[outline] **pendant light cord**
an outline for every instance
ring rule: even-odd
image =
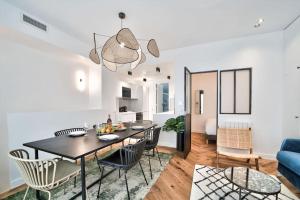
[[[95,55],[97,53],[96,50],[96,40],[95,35],[97,34],[93,33],[94,43],[94,47]]]

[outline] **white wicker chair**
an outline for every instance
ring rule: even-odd
[[[80,172],[80,167],[73,163],[72,162],[60,159],[38,160],[29,160],[29,154],[26,150],[22,149],[18,149],[10,152],[9,157],[15,161],[23,179],[28,186],[24,195],[23,200],[25,199],[27,194],[30,187],[36,190],[42,191],[48,193],[49,199],[51,199],[51,194],[50,190],[51,190],[67,182],[71,178],[77,176]]]

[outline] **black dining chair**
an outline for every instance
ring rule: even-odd
[[[60,130],[55,132],[54,134],[56,137],[64,135],[67,135],[73,132],[78,131],[87,131],[83,128],[70,128],[68,129]],[[95,152],[94,157],[94,159],[98,160],[97,153],[98,152]],[[77,179],[75,175],[74,182],[74,187],[76,187],[76,181],[77,183],[76,179]],[[77,164],[77,160],[75,160],[76,165]]]
[[[145,135],[148,134],[147,132],[152,130],[148,129],[146,130],[145,131],[132,136],[129,138],[129,145],[131,140],[132,139],[139,140],[143,138],[144,138]],[[135,124],[140,125],[140,124],[143,125],[151,125],[153,122],[150,120],[137,120],[135,123]]]
[[[145,141],[146,139],[145,151],[147,151],[147,153],[143,155],[148,156],[148,158],[150,170],[151,179],[153,178],[151,165],[150,158],[155,156],[155,149],[161,166],[162,166],[161,160],[159,154],[159,150],[158,152],[157,146],[161,129],[161,127],[157,127],[156,129],[155,127],[153,131],[149,131],[145,133]],[[152,149],[153,153],[151,154],[150,152]]]
[[[144,177],[146,183],[148,186],[148,183],[141,164],[140,161],[141,158],[146,144],[146,140],[140,140],[140,141],[134,144],[125,146],[104,158],[98,160],[98,165],[102,166],[101,175],[99,183],[98,193],[97,198],[99,198],[100,194],[100,190],[105,166],[114,168],[119,170],[119,179],[120,177],[120,170],[124,170],[125,182],[127,191],[128,199],[130,199],[129,189],[128,188],[127,177],[126,175],[128,170],[129,170],[138,163],[140,167]]]

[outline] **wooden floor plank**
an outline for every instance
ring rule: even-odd
[[[192,144],[191,151],[186,159],[183,159],[177,152],[175,155],[170,161],[155,184],[152,187],[150,191],[145,198],[145,200],[161,200],[175,199],[186,200],[190,198],[190,193],[191,189],[193,172],[195,164],[199,164],[212,166],[216,166],[216,144],[206,144],[205,138],[202,134],[196,133],[192,133]],[[277,175],[277,162],[273,160],[260,159],[260,170],[263,172],[274,175]],[[243,162],[232,159],[223,158],[220,167],[238,166],[243,165]],[[294,193],[300,198],[300,192],[283,177],[278,178]],[[174,149],[160,147],[159,149],[161,152],[174,153]]]

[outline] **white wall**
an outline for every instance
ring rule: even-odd
[[[284,32],[284,40],[285,44],[284,49],[285,57],[284,80],[283,78],[284,83],[283,104],[283,135],[286,139],[286,137],[295,137],[300,138],[300,69],[297,69],[297,67],[300,67],[300,19],[299,19]],[[299,116],[299,119],[294,117]]]
[[[161,52],[161,59],[168,61],[174,61],[175,65],[175,106],[176,114],[180,114],[184,113],[184,66],[186,66],[193,72],[211,70],[216,70],[238,68],[252,67],[253,71],[252,111],[252,115],[219,115],[220,121],[229,119],[232,120],[249,120],[253,122],[254,140],[254,150],[265,157],[273,157],[278,150],[281,142],[282,125],[282,99],[282,73],[284,61],[283,58],[283,32],[275,32],[266,34],[252,36],[199,45],[178,49]]]
[[[82,127],[84,122],[92,123],[104,121],[103,116],[107,116],[101,109],[102,92],[101,81],[102,72],[101,67],[92,63],[89,59],[62,49],[51,44],[11,29],[2,29],[0,36],[0,78],[1,82],[0,87],[0,131],[1,137],[0,158],[1,162],[0,173],[0,191],[8,190],[11,186],[15,186],[21,183],[15,166],[9,162],[7,154],[9,150],[23,147],[23,143],[27,141],[32,141],[53,136],[54,131],[64,128],[74,127]],[[78,81],[82,78],[82,82]]]

